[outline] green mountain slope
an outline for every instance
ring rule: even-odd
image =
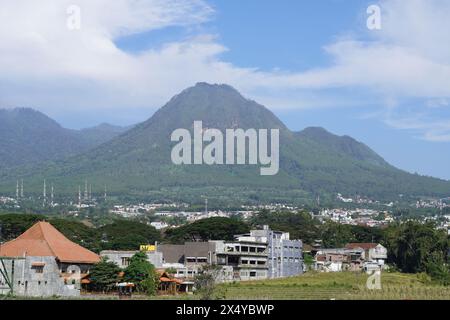
[[[132,128],[132,126],[128,127],[124,127],[112,125],[105,123],[100,124],[100,125],[93,127],[80,130],[76,132],[78,136],[82,139],[85,145],[91,148],[102,144],[120,135],[128,130]]]
[[[215,196],[219,199],[241,202],[252,201],[276,201],[287,200],[298,201],[315,198],[318,194],[334,198],[336,194],[368,196],[379,199],[396,199],[401,194],[413,196],[448,196],[450,192],[450,182],[406,173],[391,166],[369,148],[349,137],[338,137],[319,128],[310,128],[298,133],[291,132],[284,124],[267,109],[253,101],[246,99],[230,86],[200,83],[174,97],[148,120],[138,125],[121,135],[83,154],[42,167],[31,170],[20,170],[0,176],[1,180],[8,181],[9,185],[19,176],[23,177],[31,189],[40,190],[43,178],[55,183],[59,191],[68,194],[75,194],[80,184],[86,179],[93,184],[93,191],[102,192],[105,185],[111,193],[143,197],[171,198],[178,200],[200,199],[200,195]],[[218,166],[196,165],[174,166],[169,155],[174,144],[170,140],[171,133],[178,128],[192,129],[193,121],[203,120],[203,128],[217,128],[223,130],[230,128],[280,129],[280,172],[275,176],[260,176],[260,166],[238,166],[222,165]]]
[[[92,128],[79,131],[64,128],[56,122],[40,112],[27,108],[18,108],[14,109],[0,109],[0,170],[7,170],[17,166],[38,164],[46,161],[62,159],[84,152],[89,149],[97,146],[117,136],[125,131],[125,128],[117,127],[105,124]]]
[[[66,156],[75,154],[82,151],[86,148],[74,132],[63,128],[57,123],[43,114],[39,112],[29,109],[19,108],[21,109],[4,110],[0,110],[0,169],[10,168],[10,167],[41,162],[47,160],[60,159]]]

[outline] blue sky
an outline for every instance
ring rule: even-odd
[[[0,104],[7,106],[28,106],[43,111],[67,127],[76,128],[91,126],[103,122],[126,125],[147,119],[174,94],[198,81],[226,83],[233,85],[245,95],[267,106],[294,131],[310,126],[321,126],[338,135],[347,134],[367,144],[392,164],[408,171],[450,179],[450,40],[446,30],[450,30],[450,4],[444,0],[384,0],[380,1],[346,0],[301,1],[297,0],[208,0],[118,0],[113,3],[103,0],[55,1],[53,5],[62,8],[58,11],[43,5],[27,9],[1,0],[0,7],[13,13],[0,22],[1,31],[9,18],[30,23],[16,26],[8,32],[0,31],[0,46],[3,56],[0,60]],[[65,8],[70,2],[81,7],[81,27],[79,32],[61,28],[67,18]],[[367,9],[372,3],[381,7],[382,30],[372,31],[366,28]]]

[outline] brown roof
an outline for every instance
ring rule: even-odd
[[[52,256],[62,262],[71,263],[78,263],[93,264],[100,261],[100,257],[96,254],[70,241],[66,237],[50,224],[46,222],[38,222],[32,227],[17,238],[0,246],[0,256],[14,257],[33,256],[39,256],[43,257]]]
[[[360,248],[366,250],[372,249],[377,247],[379,245],[376,243],[348,243],[345,248],[348,249],[353,249]]]

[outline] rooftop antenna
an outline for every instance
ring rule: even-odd
[[[84,196],[84,200],[87,200],[88,198],[88,184],[86,179],[85,181],[85,187]]]
[[[44,197],[43,202],[43,203],[44,208],[46,204],[46,196],[47,198],[46,189],[46,180],[44,179],[43,194],[43,199]]]
[[[23,179],[21,179],[21,191],[20,192],[21,198],[24,198],[24,188]]]
[[[51,206],[55,205],[54,204],[54,186],[52,182],[51,187]]]
[[[81,208],[81,187],[79,184],[78,189],[78,207]]]

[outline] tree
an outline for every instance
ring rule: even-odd
[[[425,267],[427,273],[431,278],[433,280],[444,286],[450,286],[450,266],[446,263],[442,253],[440,252],[434,252],[427,260]]]
[[[205,266],[195,277],[194,284],[195,290],[195,294],[200,296],[200,300],[212,300],[222,298],[224,295],[219,292],[216,285],[221,272],[222,272],[222,268],[219,266]]]
[[[94,265],[90,272],[90,278],[92,286],[95,291],[107,292],[111,291],[119,280],[119,274],[121,270],[119,266],[113,262],[108,261],[108,258],[103,258],[100,262]]]
[[[280,231],[289,232],[292,239],[301,239],[305,243],[312,243],[319,238],[319,223],[311,217],[309,213],[305,212],[294,213],[292,212],[281,212],[273,213],[268,210],[263,210],[257,214],[251,221],[253,226],[269,225],[271,229]]]
[[[134,283],[138,291],[145,293],[149,295],[155,295],[159,284],[159,278],[156,271],[154,266],[148,261],[147,256],[144,252],[138,252],[131,258],[129,266],[125,269],[124,274],[124,281]]]
[[[409,221],[405,223],[391,225],[385,232],[385,238],[384,242],[388,250],[389,257],[388,258],[390,262],[395,264],[402,272],[411,273],[418,273],[433,269],[432,265],[437,263],[442,265],[446,259],[449,246],[447,233],[442,230],[437,230],[435,224],[431,223],[422,224],[421,222]]]
[[[136,250],[140,245],[156,243],[154,241],[160,241],[161,235],[155,228],[139,222],[123,220],[118,220],[113,223],[102,227],[98,229],[97,234],[105,237],[108,240],[102,242],[102,250]]]
[[[36,222],[45,220],[47,218],[41,215],[21,214],[0,214],[0,228],[1,226],[0,235],[0,241],[8,241],[16,238],[28,229],[33,226]]]
[[[250,230],[249,226],[245,223],[236,219],[228,218],[208,218],[210,219],[205,219],[174,229],[170,229],[166,231],[166,235],[170,242],[175,243],[183,243],[186,241],[198,241],[221,240],[226,240],[230,241],[234,239],[234,235],[239,234],[246,233]]]
[[[173,275],[177,273],[177,270],[175,268],[171,267],[169,268],[168,268],[165,270],[167,274],[168,273],[169,275]]]

